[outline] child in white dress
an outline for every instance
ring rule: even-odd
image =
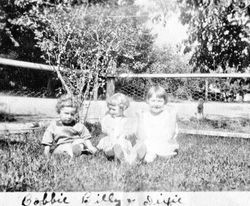
[[[103,151],[107,157],[113,157],[122,161],[123,160],[129,163],[129,157],[131,152],[132,146],[131,142],[128,139],[130,131],[129,126],[129,119],[124,115],[124,111],[129,107],[129,102],[128,98],[124,95],[120,93],[116,93],[107,100],[107,104],[108,110],[106,114],[101,121],[102,132],[104,133],[105,137],[102,138],[97,146],[98,149]]]
[[[165,157],[169,157],[177,154],[179,146],[176,139],[178,133],[178,129],[176,119],[176,114],[172,107],[166,106],[167,100],[167,95],[164,88],[160,86],[155,86],[150,88],[147,94],[146,101],[148,105],[148,110],[141,113],[138,117],[137,135],[138,141],[137,145],[135,147],[139,157],[139,159],[142,159],[147,162],[151,162],[158,156]]]

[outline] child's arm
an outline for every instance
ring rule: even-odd
[[[137,139],[137,142],[145,141],[144,140],[146,136],[145,132],[144,132],[145,130],[143,122],[143,117],[144,113],[142,112],[136,112],[136,119],[134,127],[135,129],[135,135]]]
[[[81,138],[84,139],[84,144],[88,149],[91,153],[96,153],[97,149],[93,146],[90,140],[91,139],[91,135],[89,131],[83,124],[79,124],[80,128],[81,127],[80,131],[81,129]]]
[[[109,128],[109,124],[110,124],[109,120],[109,116],[106,114],[102,119],[100,123],[101,125],[101,130],[103,134],[108,135],[109,131],[108,133]]]
[[[176,140],[177,137],[179,132],[179,128],[177,122],[176,124],[174,133],[173,138],[174,139]]]
[[[170,123],[171,138],[172,140],[176,140],[177,136],[178,136],[179,130],[177,122],[177,114],[175,110],[171,110],[170,114],[168,115],[170,115],[170,119],[168,120],[172,121]]]
[[[45,146],[44,149],[44,153],[45,157],[49,158],[51,156],[50,149],[52,147],[48,146]]]
[[[88,138],[85,142],[85,145],[92,154],[93,152],[93,154],[97,152],[97,151],[96,147],[94,147],[89,139]]]
[[[43,136],[41,144],[45,146],[44,149],[44,154],[46,157],[50,157],[51,153],[51,145],[52,147],[54,137],[53,136],[53,124],[52,122],[46,130]]]

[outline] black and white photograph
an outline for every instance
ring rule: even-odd
[[[0,0],[0,206],[87,205],[141,206],[154,205],[177,206],[206,206],[210,205],[227,206],[248,205],[250,201],[250,0]]]

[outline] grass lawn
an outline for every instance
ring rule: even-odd
[[[250,119],[241,117],[235,118],[223,117],[212,118],[207,117],[198,121],[197,119],[193,117],[187,120],[179,119],[178,124],[182,129],[192,129],[216,131],[227,132],[233,132],[250,133]]]
[[[126,164],[120,164],[114,161],[109,161],[101,154],[94,156],[88,156],[84,155],[71,161],[65,157],[56,157],[48,161],[42,155],[43,149],[39,142],[42,132],[37,132],[30,135],[34,140],[28,140],[26,143],[14,142],[8,144],[4,141],[0,141],[0,157],[1,161],[0,170],[0,191],[85,191],[147,191],[231,191],[235,190],[246,191],[250,191],[250,139],[220,138],[201,136],[183,135],[179,135],[178,140],[180,144],[179,155],[169,160],[159,158],[151,164],[141,164],[130,166]],[[98,140],[97,137],[93,139],[95,145]]]

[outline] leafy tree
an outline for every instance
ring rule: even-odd
[[[75,81],[79,75],[81,69],[87,70],[95,65],[98,75],[96,76],[104,76],[105,72],[118,72],[117,68],[125,68],[139,72],[148,67],[148,58],[146,49],[150,50],[153,39],[148,31],[142,29],[141,24],[142,20],[136,17],[130,18],[131,16],[135,15],[136,9],[133,5],[133,0],[105,0],[101,1],[87,0],[18,0],[2,0],[1,9],[2,15],[0,29],[1,56],[35,62],[45,62],[63,67],[71,68],[70,72],[77,70],[76,74],[66,73],[72,76],[69,81]],[[19,86],[26,86],[32,82],[24,79],[32,79],[33,82],[32,87],[39,87],[46,84],[48,73],[29,70],[17,70],[6,71],[10,79],[14,78],[15,82],[21,76],[21,82],[17,81]],[[95,85],[97,91],[99,86],[105,82],[96,81]],[[117,71],[110,71],[111,64]],[[77,83],[73,82],[74,88],[78,88]],[[82,10],[88,6],[86,13]],[[122,16],[130,16],[127,19]],[[66,45],[65,49],[62,44]],[[78,90],[73,92],[79,93]],[[62,76],[66,75],[64,72]]]
[[[35,39],[34,28],[42,30],[47,26],[41,18],[44,16],[40,15],[44,12],[43,11],[56,5],[67,4],[71,6],[91,4],[90,5],[98,4],[109,5],[117,5],[120,3],[127,4],[131,4],[134,2],[131,0],[125,0],[121,1],[117,0],[55,0],[2,0],[0,6],[0,48],[0,54],[5,57],[29,61],[34,62],[43,62],[41,55],[42,53],[39,47],[35,47],[37,40]],[[35,18],[37,23],[33,24]]]
[[[242,72],[250,65],[250,38],[249,34],[250,18],[250,0],[244,0],[236,1],[230,0],[178,0],[181,11],[181,15],[180,17],[183,23],[189,25],[189,37],[185,44],[187,45],[185,52],[192,50],[194,50],[190,61],[194,66],[194,70],[203,72],[218,71],[227,72],[227,68],[235,68],[236,71]]]
[[[43,53],[43,57],[50,65],[56,65],[55,70],[64,87],[65,91],[74,95],[81,101],[92,96],[96,99],[99,91],[104,88],[106,78],[108,74],[115,74],[126,68],[132,71],[140,72],[145,70],[150,63],[149,55],[152,48],[153,38],[149,31],[144,29],[142,24],[143,20],[133,16],[137,8],[126,4],[122,6],[116,5],[111,6],[101,5],[86,5],[74,6],[65,4],[57,4],[46,8],[41,11],[38,6],[32,9],[32,15],[28,16],[35,34],[36,35],[37,45]],[[37,25],[37,19],[42,23]],[[40,25],[46,25],[46,27],[40,27]]]
[[[39,57],[41,56],[41,52],[39,48],[35,47],[36,42],[34,33],[30,24],[29,19],[25,16],[31,11],[33,7],[39,7],[41,10],[46,4],[39,0],[34,0],[30,1],[24,0],[2,0],[0,6],[1,17],[0,32],[0,45],[1,43],[0,51],[0,55],[11,58],[24,60],[31,61],[41,62],[43,60]],[[39,24],[39,22],[36,23]]]

